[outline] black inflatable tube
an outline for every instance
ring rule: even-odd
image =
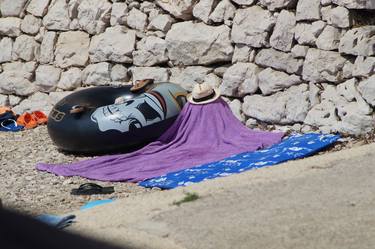
[[[186,101],[186,91],[180,87],[171,83],[160,83],[154,85],[146,91],[140,91],[132,93],[129,86],[114,87],[108,86],[94,87],[78,91],[67,96],[57,103],[49,115],[48,126],[48,132],[55,145],[61,150],[72,153],[91,154],[100,154],[114,152],[128,152],[137,149],[150,142],[155,140],[169,128],[176,118]],[[122,103],[114,106],[115,100],[120,97],[125,101]],[[77,112],[71,111],[81,107],[83,110]]]

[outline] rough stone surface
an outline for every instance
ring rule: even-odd
[[[374,107],[375,105],[375,86],[374,82],[375,78],[375,75],[374,75],[369,78],[360,82],[358,88],[363,97],[370,105]]]
[[[173,22],[174,22],[173,18],[169,15],[165,14],[160,14],[162,15],[158,15],[151,20],[149,25],[148,28],[148,29],[153,30],[159,30],[165,32],[167,32],[171,27]]]
[[[237,119],[243,123],[245,122],[245,116],[242,111],[242,104],[240,100],[236,99],[235,99],[231,101],[226,100],[232,112]]]
[[[64,32],[60,34],[56,45],[55,56],[55,65],[62,68],[66,68],[72,66],[84,66],[88,60],[88,51],[90,40],[89,36],[87,33],[80,31],[67,31],[69,32]]]
[[[188,20],[192,19],[192,13],[195,3],[197,3],[197,0],[174,1],[156,0],[156,4],[160,6],[160,7],[174,16],[179,19]]]
[[[69,30],[70,21],[68,9],[68,5],[65,0],[54,0],[50,6],[49,5],[48,13],[44,16],[43,20],[43,24],[47,29],[52,30],[58,30],[65,31]]]
[[[34,15],[26,15],[22,21],[21,23],[21,27],[20,27],[23,32],[29,34],[34,35],[38,33],[41,25],[41,19],[38,18],[33,16]]]
[[[209,17],[214,7],[220,1],[216,0],[201,0],[194,6],[193,11],[193,16],[198,19],[206,23],[210,22],[209,21]]]
[[[358,135],[359,134],[371,131],[373,128],[373,118],[370,114],[372,113],[372,109],[363,99],[356,88],[356,79],[351,79],[341,84],[336,87],[331,85],[325,85],[323,93],[321,95],[321,103],[314,106],[309,112],[305,120],[305,123],[319,127],[326,132],[340,132],[354,134]]]
[[[234,16],[235,16],[236,8],[229,0],[223,0],[221,1],[220,1],[212,13],[210,14],[209,19],[214,22],[219,23],[229,20],[233,20]]]
[[[294,30],[296,23],[296,21],[294,13],[284,10],[282,10],[277,18],[277,21],[272,34],[270,38],[270,45],[274,48],[285,52],[290,51],[292,46],[294,35]]]
[[[205,82],[206,76],[212,72],[212,69],[206,67],[198,66],[190,66],[192,67],[180,68],[173,68],[171,69],[171,73],[170,82],[175,83],[180,85],[184,88],[189,91],[192,91],[194,85],[198,83],[202,83]]]
[[[342,81],[343,78],[342,73],[343,67],[346,61],[347,60],[337,52],[320,50],[311,47],[308,51],[303,67],[303,79],[314,82],[318,82],[329,81],[335,83]]]
[[[357,55],[368,56],[375,55],[375,38],[374,34],[375,30],[375,26],[363,26],[365,27],[355,28],[350,30],[344,34],[340,41],[339,48],[339,52],[348,54]]]
[[[125,3],[119,2],[115,2],[114,4],[113,2],[111,14],[110,21],[111,26],[120,25],[124,25],[126,22],[126,15],[128,12],[128,5]]]
[[[232,34],[231,32],[232,40],[236,43],[241,43],[253,46],[254,47],[260,47],[268,45],[268,41],[269,33],[272,28],[275,24],[276,20],[268,10],[265,10],[258,6],[253,6],[246,9],[241,9],[237,10],[236,14],[233,21]]]
[[[36,110],[40,110],[46,114],[47,116],[52,108],[52,104],[49,100],[48,94],[40,92],[36,92],[28,98],[20,102],[19,105],[15,106],[12,110],[17,113],[31,112],[32,111]]]
[[[0,6],[1,16],[5,17],[10,16],[19,16],[23,10],[24,7],[27,1],[28,0],[1,0],[0,2]]]
[[[234,52],[232,59],[232,63],[241,62],[253,62],[255,57],[255,50],[253,49],[249,46],[241,44],[237,44],[235,47]]]
[[[32,61],[38,55],[40,46],[39,43],[37,43],[33,37],[26,35],[21,35],[16,38],[16,39],[13,45],[13,49],[12,56],[14,60],[21,59],[27,61]]]
[[[327,23],[336,27],[343,28],[348,28],[351,26],[352,22],[351,16],[349,10],[346,8],[339,6],[334,8],[329,9],[329,10],[327,14]]]
[[[21,62],[14,62],[10,63],[3,64],[3,71],[0,75],[0,93],[9,94],[15,94],[19,96],[28,96],[36,91],[36,87],[31,82],[36,65],[34,62],[23,63]]]
[[[55,67],[50,65],[41,65],[36,69],[35,76],[35,83],[37,87],[38,85],[39,90],[45,92],[51,92],[55,90],[59,81],[61,72],[61,69]]]
[[[0,94],[0,106],[8,106],[8,104],[9,100],[7,95],[4,95]]]
[[[299,0],[297,4],[296,13],[296,17],[297,21],[307,20],[311,21],[312,20],[319,20],[320,18],[320,0]]]
[[[127,15],[126,22],[127,25],[131,28],[138,30],[144,30],[147,26],[147,15],[135,8],[132,8]]]
[[[278,124],[290,124],[296,122],[303,122],[307,114],[309,108],[308,93],[308,87],[306,84],[302,84],[298,86],[293,86],[284,92],[280,92],[270,96],[252,95],[244,97],[243,112],[248,116],[264,122]]]
[[[21,25],[21,20],[20,18],[12,17],[8,17],[4,18],[0,18],[0,35],[8,36],[13,37],[18,37],[21,33],[20,27]]]
[[[166,38],[169,55],[170,60],[176,65],[178,64],[189,65],[206,65],[219,62],[231,61],[233,53],[233,47],[230,40],[230,30],[227,26],[223,25],[215,27],[204,24],[202,23],[184,22],[174,24],[171,29],[167,34]]]
[[[47,13],[48,5],[50,1],[51,0],[31,0],[29,4],[28,5],[26,11],[35,16],[41,17],[45,15]]]
[[[130,69],[133,77],[133,83],[138,80],[147,79],[154,79],[155,82],[167,82],[169,79],[169,74],[168,69],[164,68],[152,67],[134,67]]]
[[[258,75],[261,70],[258,66],[252,63],[236,63],[227,69],[225,73],[224,73],[222,85],[220,87],[221,93],[227,96],[242,97],[247,94],[251,94],[256,92],[258,88]]]
[[[39,62],[43,64],[48,64],[53,62],[54,58],[54,54],[55,44],[57,40],[57,36],[56,32],[50,31],[44,34],[42,42],[40,48]]]
[[[293,58],[293,57],[290,53],[286,53],[272,49],[263,49],[256,55],[255,60],[256,64],[258,64],[265,67],[271,67],[275,69],[285,71],[292,74],[294,73],[299,74],[301,73],[303,62],[303,60]]]
[[[305,58],[306,55],[309,48],[310,47],[306,46],[299,45],[298,44],[294,46],[291,50],[292,56],[295,58]]]
[[[89,65],[83,70],[82,75],[82,83],[85,85],[93,85],[97,86],[102,85],[106,85],[110,83],[111,82],[110,73],[110,64],[106,62],[100,62],[102,63],[92,64]]]
[[[134,51],[136,39],[136,35],[135,31],[130,30],[126,32],[120,25],[115,27],[108,28],[105,32],[99,35],[92,37],[89,51],[90,57],[91,62],[96,62],[111,61],[121,63],[127,63],[132,62],[132,52]]]
[[[0,57],[0,63],[6,62],[10,62],[12,59],[13,41],[11,38],[5,37],[1,39],[0,44],[0,52],[1,50]]]
[[[368,57],[358,56],[355,61],[354,66],[352,73],[353,76],[358,77],[365,77],[370,76],[375,73],[375,57]]]
[[[295,75],[289,75],[286,73],[274,70],[270,68],[267,68],[259,73],[258,75],[259,83],[259,87],[263,94],[264,95],[268,95],[279,91],[294,85],[300,84],[302,81],[300,77]]]
[[[342,38],[341,30],[332,26],[328,25],[327,25],[319,36],[317,40],[316,41],[316,45],[319,49],[326,50],[337,50],[339,46],[340,40],[341,36]]]
[[[82,78],[81,74],[82,72],[79,68],[73,67],[71,68],[70,68],[66,71],[61,73],[61,76],[59,81],[57,85],[58,88],[65,90],[73,90],[81,86]]]
[[[167,50],[167,45],[166,41],[157,37],[151,36],[143,39],[137,43],[137,50],[133,52],[133,64],[139,66],[151,66],[160,64],[168,61]]]
[[[84,30],[90,34],[98,34],[103,32],[110,22],[110,16],[112,5],[106,0],[82,0],[78,7],[78,14],[77,19],[78,17],[79,26]]]
[[[308,23],[297,23],[296,27],[295,28],[295,38],[299,44],[304,45],[310,45],[314,46],[316,41],[316,40],[323,30],[326,25],[325,22],[321,21],[317,21],[310,24]]]
[[[110,77],[111,75],[111,80],[115,82],[121,82],[128,81],[129,79],[128,73],[128,69],[124,66],[120,64],[117,64],[112,67]]]

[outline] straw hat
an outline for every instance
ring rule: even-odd
[[[203,84],[198,84],[194,85],[194,87],[192,93],[187,96],[187,99],[190,103],[195,104],[204,104],[209,103],[214,101],[220,97],[220,93],[219,89],[215,88],[214,88],[207,83],[201,83]]]

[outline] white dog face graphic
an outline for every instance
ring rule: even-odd
[[[145,93],[145,94],[123,103],[110,105],[97,108],[91,115],[91,120],[97,123],[99,127],[100,131],[115,130],[122,132],[126,132],[141,128],[155,123],[161,121],[165,119],[165,111],[158,100],[153,94]]]

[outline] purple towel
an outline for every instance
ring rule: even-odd
[[[232,155],[257,150],[272,145],[281,141],[283,133],[277,133],[257,131],[250,130],[234,117],[229,107],[221,98],[211,103],[203,105],[194,105],[189,103],[185,105],[182,111],[174,123],[157,141],[153,142],[139,150],[128,154],[104,156],[69,164],[56,165],[46,164],[38,164],[37,169],[64,176],[80,176],[91,179],[106,181],[129,181],[136,182],[159,176],[176,171],[223,159]]]

